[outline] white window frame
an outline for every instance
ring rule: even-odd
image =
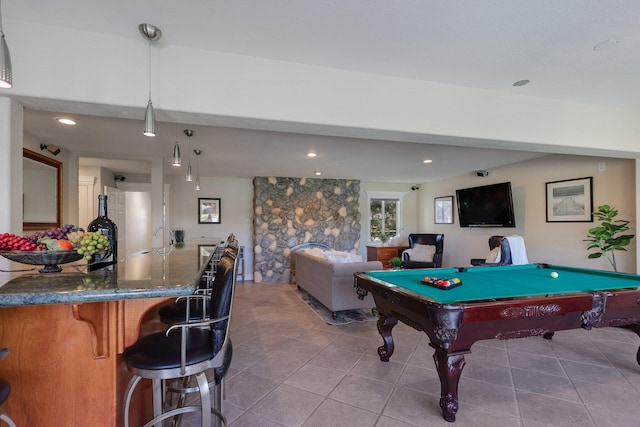
[[[400,236],[402,235],[403,227],[403,199],[407,192],[376,191],[366,191],[367,196],[366,217],[366,231],[367,241],[371,244],[371,231],[370,218],[371,214],[370,209],[372,199],[382,199],[397,200],[397,230]]]

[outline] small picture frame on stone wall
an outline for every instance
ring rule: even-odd
[[[198,198],[198,224],[221,224],[221,198]]]

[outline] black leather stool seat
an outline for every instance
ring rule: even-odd
[[[0,379],[0,405],[4,403],[8,397],[10,393],[11,389],[10,385],[6,380],[2,379]]]
[[[125,350],[123,357],[130,366],[140,369],[158,370],[176,368],[181,366],[180,354],[181,344],[181,331],[175,331],[167,336],[161,332],[142,337],[133,345]],[[200,329],[194,328],[186,331],[186,364],[190,365],[210,359],[214,357],[213,348],[212,331],[208,329]]]
[[[180,355],[181,335],[180,331],[175,331],[167,336],[161,332],[142,337],[130,347],[126,349],[123,355],[129,366],[139,369],[154,370],[180,368]],[[215,356],[212,336],[214,332],[209,329],[194,329],[187,330],[186,359],[186,364],[190,365],[210,359]],[[218,384],[221,378],[226,374],[232,358],[233,350],[232,343],[229,341],[222,366],[214,368],[215,375],[214,382]]]

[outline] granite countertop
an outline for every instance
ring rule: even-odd
[[[209,243],[203,242],[187,243],[182,247],[173,247],[168,254],[162,255],[160,250],[150,250],[130,255],[120,260],[117,264],[89,272],[86,261],[80,261],[61,265],[64,271],[57,273],[39,273],[40,266],[32,266],[5,260],[8,272],[0,272],[0,307],[45,304],[70,303],[80,303],[141,298],[172,297],[191,294],[197,286],[208,259],[201,255],[200,246],[206,246],[210,257],[218,241]]]

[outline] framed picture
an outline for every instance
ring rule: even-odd
[[[434,199],[434,222],[437,224],[453,224],[453,196],[445,196],[443,197],[438,197]]]
[[[592,176],[583,178],[561,181],[550,182],[546,183],[546,222],[593,222],[593,211]]]
[[[221,198],[198,198],[198,220],[199,224],[221,224]]]

